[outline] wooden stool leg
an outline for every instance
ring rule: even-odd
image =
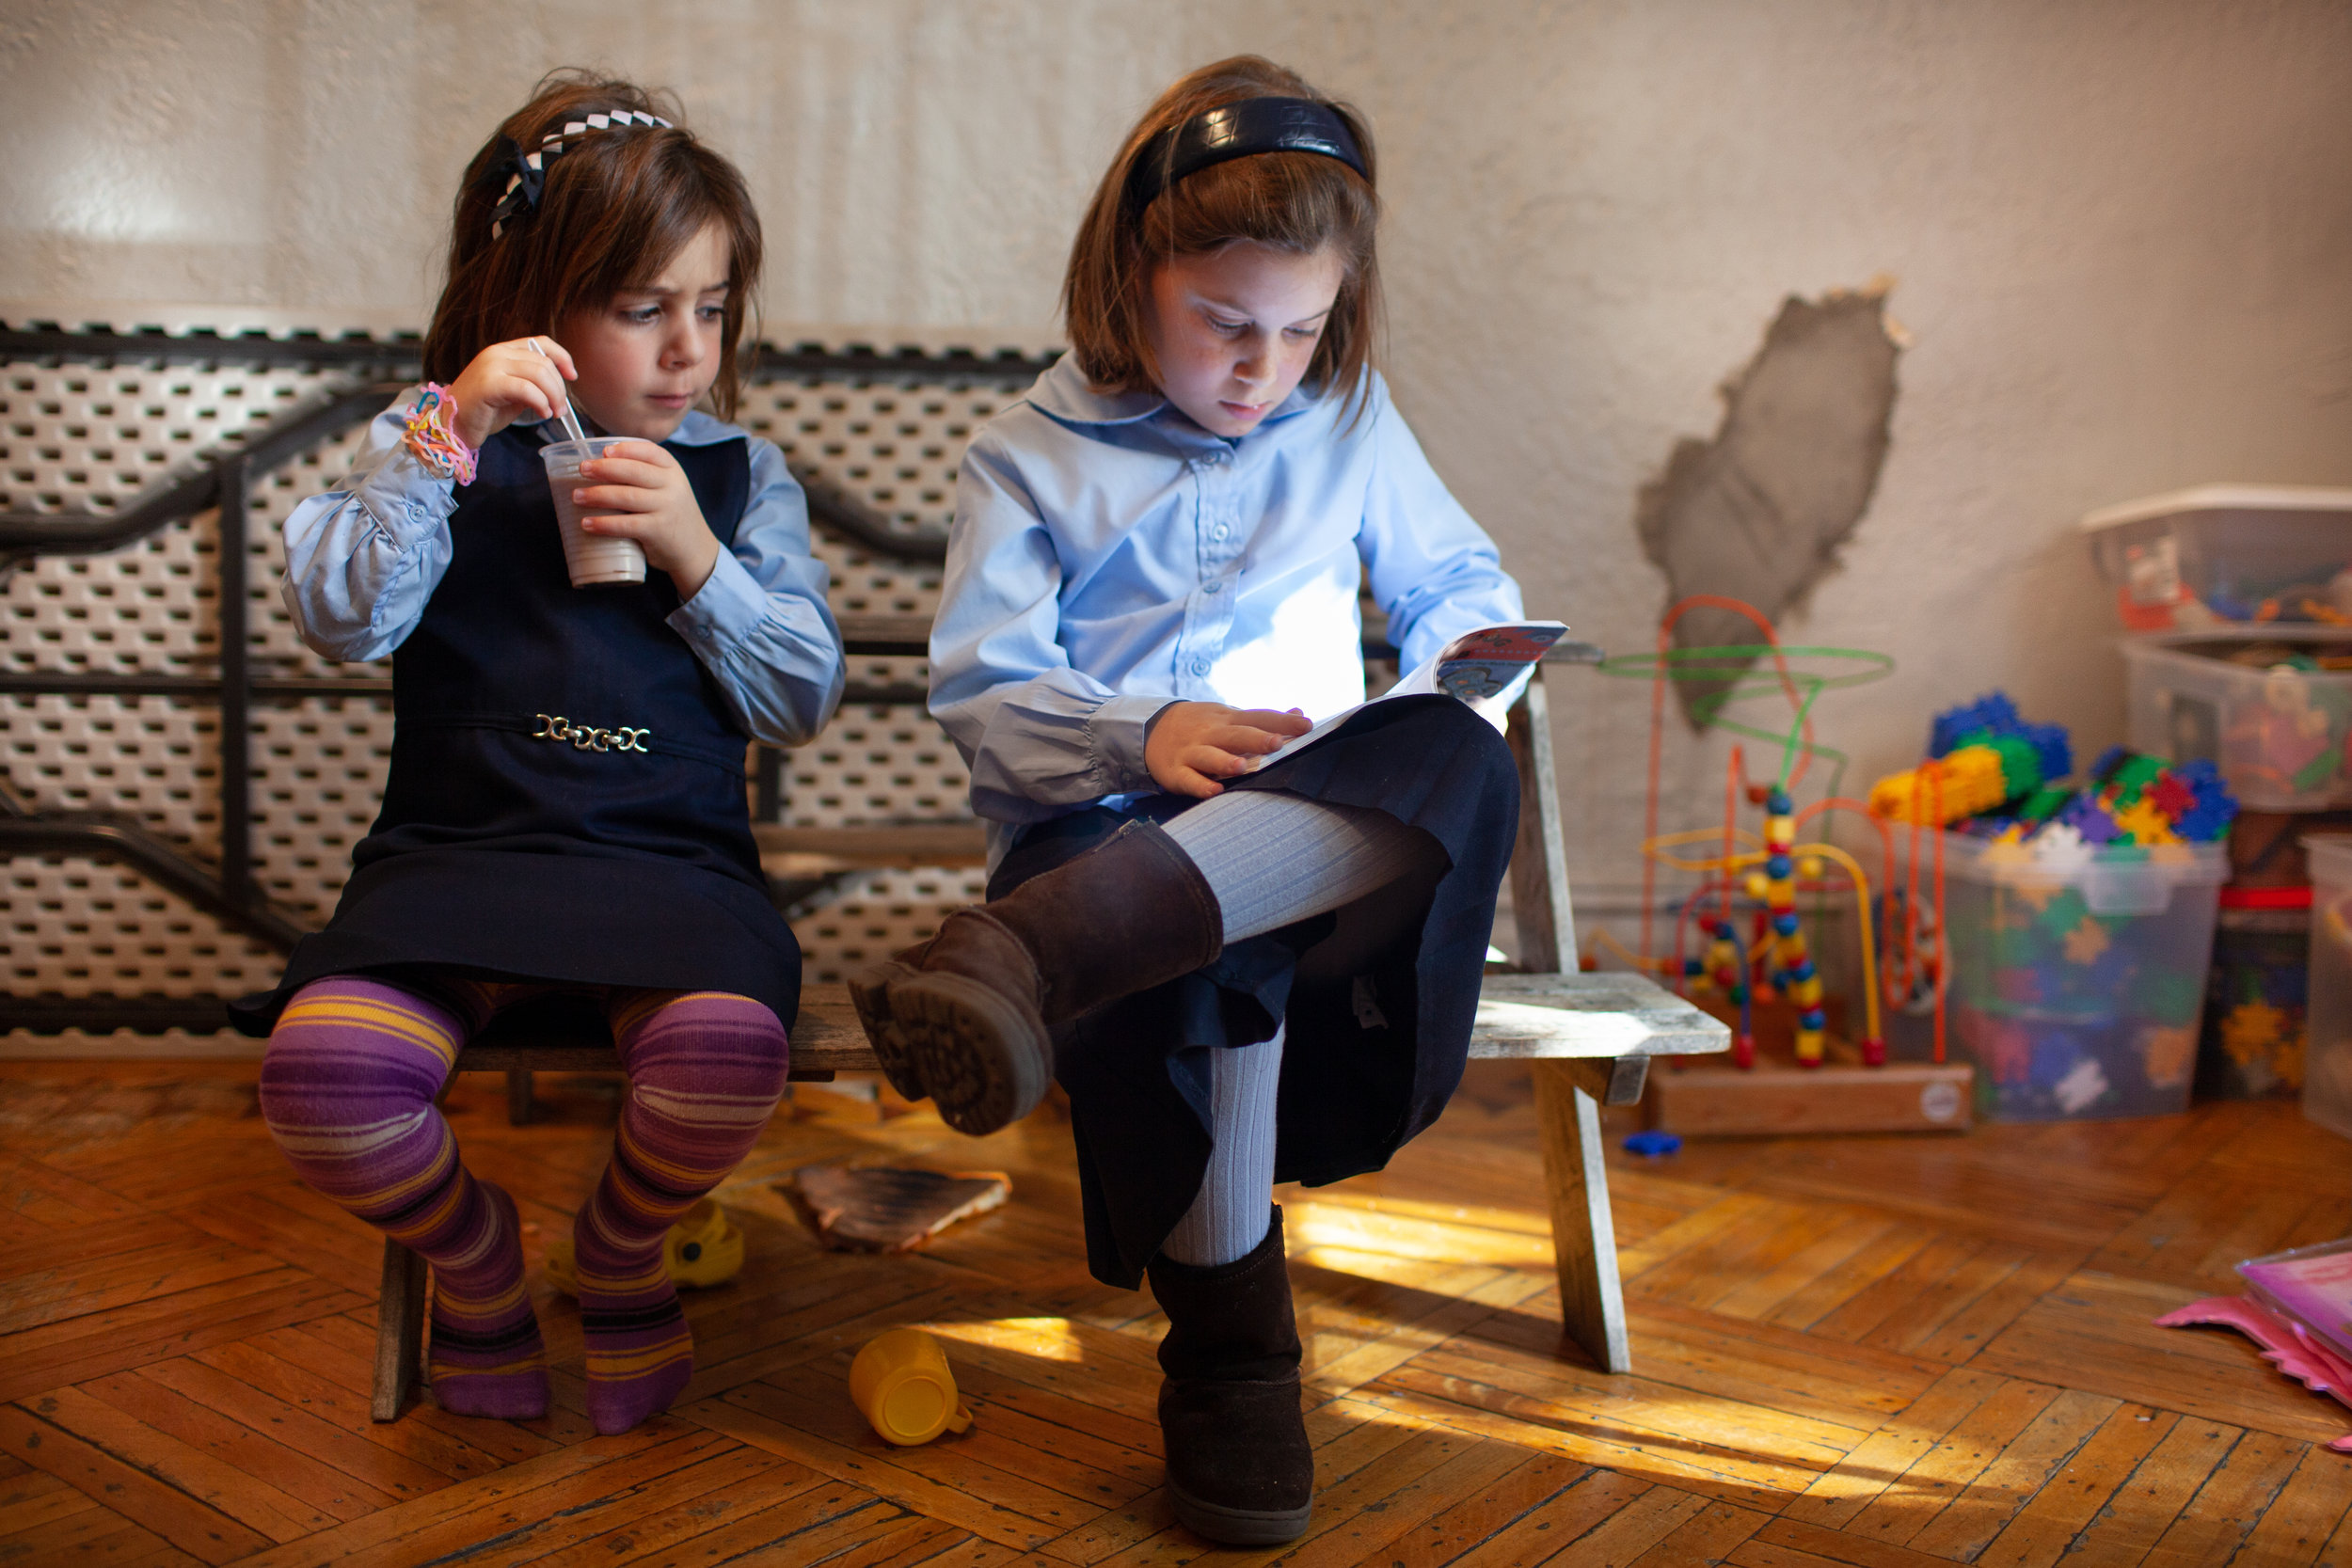
[[[1565,1329],[1609,1373],[1630,1371],[1630,1359],[1607,1185],[1599,1116],[1600,1101],[1619,1099],[1611,1093],[1618,1064],[1608,1059],[1557,1060],[1532,1062]]]
[[[374,1370],[372,1414],[376,1422],[397,1420],[420,1381],[427,1264],[421,1256],[388,1237],[384,1247],[379,1301],[379,1323]]]
[[[535,1108],[532,1090],[532,1073],[530,1069],[515,1069],[505,1072],[510,1126],[527,1125],[534,1121]]]

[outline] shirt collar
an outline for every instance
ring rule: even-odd
[[[1025,396],[1026,401],[1053,419],[1067,424],[1109,426],[1138,423],[1167,411],[1188,430],[1198,430],[1155,391],[1120,392],[1097,390],[1078,368],[1073,356],[1065,352],[1041,374]],[[1259,429],[1306,411],[1319,400],[1302,385],[1262,420]]]
[[[1154,391],[1115,392],[1097,390],[1077,367],[1074,356],[1065,352],[1041,374],[1026,395],[1026,400],[1047,415],[1064,423],[1098,425],[1131,424],[1150,418],[1168,406],[1167,400]]]

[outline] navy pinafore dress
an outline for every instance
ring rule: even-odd
[[[665,618],[680,602],[667,573],[649,571],[644,584],[572,588],[535,429],[513,425],[490,438],[449,523],[454,554],[420,623],[394,654],[395,739],[380,817],[354,851],[354,873],[326,928],[297,943],[278,988],[232,1006],[239,1028],[263,1035],[301,985],[336,974],[405,974],[445,967],[481,977],[744,994],[769,1006],[788,1029],[797,1010],[801,965],[797,942],[770,900],[750,831],[743,764],[747,741],[716,683]],[[703,446],[669,445],[723,548],[728,547],[750,498],[749,443],[741,438]]]

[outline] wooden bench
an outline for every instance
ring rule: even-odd
[[[1609,1372],[1628,1372],[1630,1363],[1606,1179],[1599,1108],[1639,1101],[1651,1056],[1725,1051],[1730,1040],[1725,1025],[1638,974],[1579,973],[1541,671],[1513,712],[1511,738],[1519,768],[1523,809],[1510,873],[1521,973],[1490,975],[1485,983],[1470,1051],[1472,1059],[1526,1059],[1534,1082],[1565,1331]],[[427,1268],[420,1256],[388,1239],[384,1250],[373,1412],[378,1421],[396,1419],[419,1379]],[[879,1071],[844,986],[806,987],[791,1036],[791,1079],[822,1082],[843,1071]],[[495,1030],[459,1054],[454,1070],[507,1072],[510,1116],[528,1120],[533,1071],[618,1071],[612,1046],[566,1038],[500,1038]],[[813,832],[762,848],[835,855],[863,863],[931,863],[952,842],[897,845],[886,829],[859,829],[856,838]]]

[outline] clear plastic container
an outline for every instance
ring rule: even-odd
[[[2305,1077],[2301,1105],[2308,1119],[2345,1136],[2352,1137],[2352,836],[2311,836],[2304,839],[2312,880],[2312,932],[2306,1022]]]
[[[2120,619],[2135,632],[2190,632],[2254,624],[2320,624],[2352,610],[2352,489],[2285,485],[2211,484],[2100,509],[2081,521],[2098,567],[2115,587]]]
[[[2203,759],[2215,762],[2244,809],[2294,814],[2352,802],[2352,767],[2346,746],[2352,739],[2352,671],[2306,672],[2230,662],[2214,652],[2252,645],[2241,639],[2169,639],[2123,641],[2128,673],[2128,733],[2131,749],[2178,763]],[[2352,648],[2336,631],[2317,641]],[[2308,631],[2295,639],[2298,645],[2319,645]]]
[[[2308,885],[2245,887],[2234,882],[2222,888],[2194,1088],[2198,1100],[2296,1097],[2302,1085],[2309,971],[2312,890]]]
[[[2039,863],[2026,848],[1947,833],[1946,915],[1953,967],[1948,1003],[1955,1036],[1976,1065],[1977,1111],[1985,1119],[2018,1121],[2133,1117],[2185,1112],[2189,1102],[2219,887],[2229,874],[2221,844],[2106,847],[2073,867]]]

